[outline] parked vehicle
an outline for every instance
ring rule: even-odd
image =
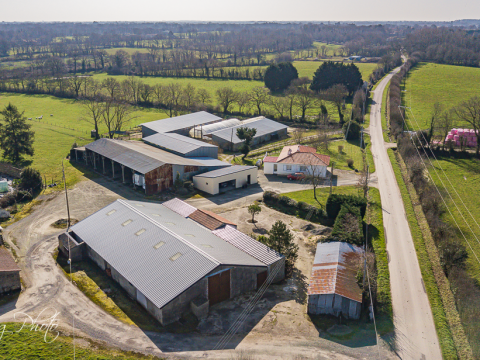
[[[301,172],[297,172],[293,174],[290,174],[286,177],[290,180],[301,180],[305,178],[305,174]]]

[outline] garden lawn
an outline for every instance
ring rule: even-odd
[[[320,187],[322,188],[317,188],[316,193],[318,201],[316,201],[313,195],[313,190],[303,190],[281,194],[293,199],[299,202],[301,201],[311,205],[317,206],[319,205],[318,202],[325,205],[329,196],[330,192],[330,187]],[[333,193],[343,195],[361,195],[362,190],[354,186],[333,186]]]
[[[84,120],[86,115],[80,102],[69,99],[62,99],[46,95],[31,95],[3,93],[0,96],[0,108],[3,109],[9,102],[18,107],[20,111],[25,111],[25,116],[34,120],[27,121],[35,132],[34,156],[25,156],[21,166],[32,166],[40,170],[42,177],[46,176],[48,184],[52,181],[61,183],[61,162],[68,154],[74,142],[81,146],[91,142],[90,133],[94,126]],[[165,113],[150,109],[140,109],[133,114],[134,118],[131,122],[132,127],[141,123],[161,119],[166,117]],[[72,185],[81,179],[83,172],[76,169],[65,160],[67,184]],[[101,134],[106,131],[106,127],[100,127]],[[35,118],[42,115],[44,120],[35,120]]]
[[[429,119],[431,115],[434,103],[439,102],[443,104],[447,108],[455,106],[473,96],[477,96],[480,92],[480,68],[467,67],[429,63],[420,63],[412,69],[411,69],[406,81],[406,90],[408,91],[403,93],[403,101],[405,105],[411,107],[414,115],[419,124],[420,128],[425,129],[429,127]],[[409,118],[407,122],[410,127],[414,129],[418,129],[418,127],[413,119]],[[458,127],[467,127],[467,124],[457,124]]]

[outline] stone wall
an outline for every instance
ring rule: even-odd
[[[3,271],[1,272],[0,273],[0,293],[6,293],[11,291],[18,290],[21,288],[20,276],[19,271]]]

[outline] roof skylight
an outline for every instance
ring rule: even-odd
[[[158,249],[166,243],[164,241],[160,241],[160,242],[155,245],[154,244],[154,249]]]
[[[116,212],[116,209],[113,209],[109,211],[106,215],[109,216]]]
[[[126,221],[122,223],[122,226],[126,226],[132,222],[134,220],[128,219],[130,220],[126,220]]]
[[[182,255],[181,253],[177,253],[171,257],[170,258],[171,261],[174,261],[181,257]]]
[[[147,229],[141,229],[134,234],[138,236],[142,234],[146,231],[146,230]]]

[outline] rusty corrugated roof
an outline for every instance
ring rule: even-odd
[[[223,222],[207,213],[204,211],[197,209],[197,210],[190,214],[189,217],[191,219],[210,230],[215,230],[221,227],[227,225],[223,223]]]
[[[363,252],[362,249],[353,245],[341,242],[333,242],[329,243],[318,243],[308,291],[308,295],[327,294],[336,294],[353,300],[358,302],[362,302],[362,291],[358,285],[356,279],[356,263]]]
[[[6,248],[2,247],[0,247],[0,272],[5,272],[20,271],[19,267],[13,258],[11,254]]]

